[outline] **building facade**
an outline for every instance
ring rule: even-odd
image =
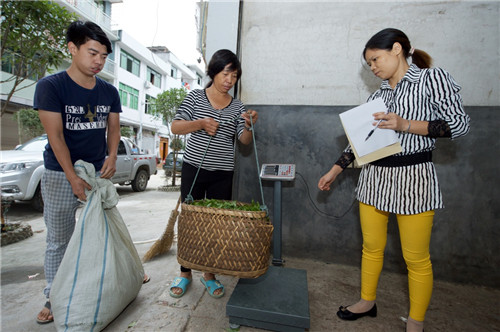
[[[136,143],[146,152],[155,153],[163,160],[167,157],[170,131],[168,125],[160,118],[152,114],[150,105],[159,93],[174,88],[184,88],[190,90],[201,87],[198,83],[200,74],[194,71],[182,62],[165,46],[145,48],[123,30],[118,31],[119,40],[115,43],[114,54],[116,65],[116,76],[113,84],[118,88],[122,104],[121,125],[130,127],[134,132]]]

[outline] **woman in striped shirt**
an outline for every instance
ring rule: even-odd
[[[235,136],[244,144],[250,144],[252,140],[251,125],[257,121],[258,115],[256,111],[252,110],[246,111],[242,102],[234,98],[228,93],[240,78],[242,73],[240,63],[236,55],[228,50],[219,50],[212,56],[207,69],[207,73],[211,80],[206,89],[195,90],[188,94],[179,108],[172,123],[172,133],[180,135],[190,134],[183,160],[181,183],[181,198],[183,202],[189,194],[198,169],[200,169],[190,195],[195,200],[206,198],[228,200],[232,199],[232,183],[234,167]],[[170,289],[170,296],[177,298],[183,296],[192,278],[191,270],[181,266],[181,275],[172,282]],[[205,273],[201,280],[212,297],[219,298],[224,295],[224,287],[215,277],[213,273]]]
[[[341,319],[354,320],[364,316],[376,317],[377,311],[375,303],[377,285],[383,264],[383,255],[386,243],[388,217],[390,213],[396,213],[403,255],[408,269],[410,308],[406,329],[410,331],[422,331],[424,318],[432,293],[433,275],[429,252],[429,246],[435,208],[444,208],[435,169],[431,159],[437,137],[449,137],[453,139],[467,134],[469,130],[469,117],[465,114],[459,93],[460,87],[447,72],[439,68],[430,68],[432,58],[423,51],[414,49],[404,32],[396,29],[384,29],[372,37],[367,43],[362,54],[373,73],[383,80],[380,88],[367,99],[383,98],[389,113],[380,112],[374,114],[374,121],[382,120],[378,128],[397,131],[403,151],[399,154],[382,159],[363,166],[357,188],[357,198],[360,203],[360,218],[363,240],[361,271],[361,299],[355,304],[347,307],[341,306],[337,314]],[[329,172],[320,179],[318,184],[319,190],[329,190],[333,181],[355,158],[349,146]],[[407,64],[407,57],[412,57],[412,65]]]

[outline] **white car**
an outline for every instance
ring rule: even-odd
[[[0,151],[0,179],[1,197],[2,201],[7,200],[15,200],[30,201],[33,208],[38,211],[43,211],[43,202],[40,190],[40,182],[44,169],[43,154],[44,148],[47,143],[47,135],[42,135],[31,140],[17,147],[13,150],[4,151]]]

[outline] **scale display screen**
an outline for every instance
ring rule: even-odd
[[[287,181],[291,181],[295,179],[295,164],[263,164],[260,175],[261,179],[278,180]]]

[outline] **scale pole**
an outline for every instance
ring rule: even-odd
[[[281,203],[281,192],[282,184],[280,180],[276,180],[274,183],[274,196],[273,227],[274,227],[273,234],[273,255],[272,264],[276,266],[282,266],[284,262],[282,259],[282,221],[281,214],[282,210]]]

